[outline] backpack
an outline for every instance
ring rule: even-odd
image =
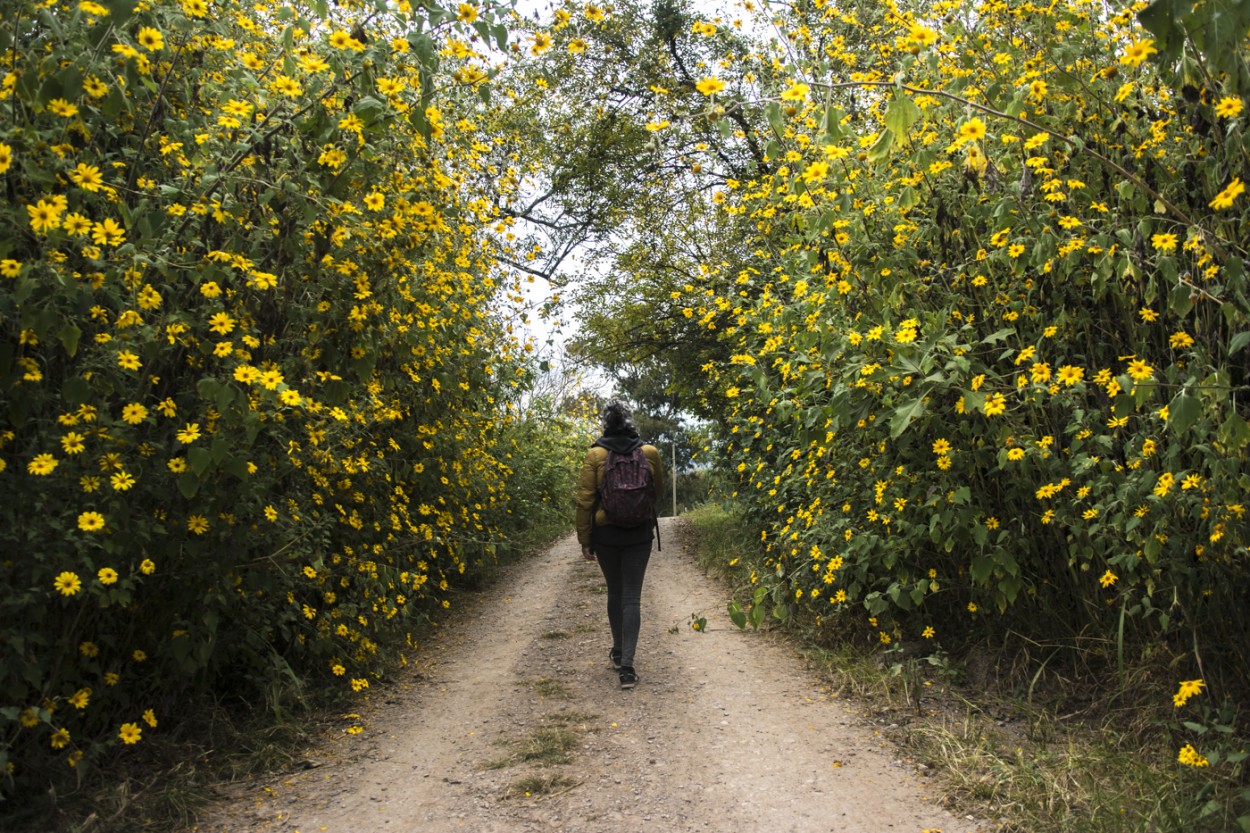
[[[609,450],[599,496],[600,502],[610,524],[622,527],[636,527],[654,521],[656,499],[654,479],[650,464],[640,446],[629,453],[623,454]]]

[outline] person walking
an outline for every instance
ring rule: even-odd
[[[632,689],[638,681],[635,657],[641,621],[641,593],[652,544],[659,530],[653,509],[663,492],[663,467],[658,449],[641,441],[628,407],[617,400],[608,404],[602,412],[602,435],[588,451],[580,476],[577,493],[576,531],[584,559],[598,562],[606,581],[608,618],[612,636],[611,663],[618,672],[621,689]]]

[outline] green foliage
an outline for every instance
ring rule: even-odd
[[[741,112],[762,155],[750,176],[709,180],[731,217],[747,221],[753,237],[724,244],[751,251],[737,263],[710,254],[696,263],[707,277],[682,288],[676,305],[729,349],[704,364],[704,402],[726,402],[714,448],[767,551],[734,615],[744,627],[800,614],[834,632],[889,645],[917,639],[951,650],[1016,634],[1066,648],[1070,667],[1114,684],[1134,662],[1164,658],[1180,675],[1205,678],[1215,700],[1245,701],[1250,673],[1246,517],[1250,303],[1247,287],[1245,80],[1247,26],[1240,5],[1157,3],[1139,28],[1131,12],[1094,16],[1079,2],[1040,9],[934,3],[887,11],[878,4],[805,4],[770,11],[781,43],[710,67],[700,86],[707,116],[733,136]],[[630,335],[643,339],[660,328],[638,324]],[[776,72],[751,74],[758,62],[775,61]],[[1187,764],[1222,751],[1212,742]]]
[[[0,89],[0,228],[0,575],[0,795],[25,800],[190,715],[180,705],[200,699],[278,703],[278,692],[307,682],[364,690],[429,613],[450,605],[454,589],[490,567],[502,548],[524,546],[566,502],[543,502],[573,479],[514,404],[531,372],[507,322],[493,234],[507,228],[484,195],[466,188],[486,144],[471,117],[484,98],[482,58],[454,47],[473,32],[503,45],[507,29],[487,10],[461,35],[453,12],[431,5],[328,11],[324,3],[267,6],[223,2],[136,3],[9,3],[0,14],[8,74]]]

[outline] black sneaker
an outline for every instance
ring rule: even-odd
[[[622,667],[621,663],[622,653],[620,649],[612,649],[610,652],[610,661],[614,670],[620,671]]]
[[[638,677],[633,667],[627,666],[621,666],[619,674],[620,686],[622,690],[626,690],[634,688],[638,680]]]

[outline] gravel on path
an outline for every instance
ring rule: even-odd
[[[863,720],[852,701],[837,699],[784,638],[735,628],[725,613],[726,589],[699,571],[693,555],[682,548],[676,520],[661,522],[666,549],[652,554],[644,588],[637,689],[622,692],[610,664],[603,581],[596,564],[584,562],[572,535],[510,569],[488,590],[477,594],[424,645],[416,669],[392,686],[374,688],[359,714],[309,752],[306,769],[223,786],[221,800],[201,815],[195,833],[359,833],[363,831],[513,833],[599,833],[606,831],[813,833],[974,833],[982,828],[975,820],[953,816],[926,792],[930,784]],[[704,633],[690,628],[691,613],[707,618]],[[345,732],[348,724],[365,727],[358,735]]]

